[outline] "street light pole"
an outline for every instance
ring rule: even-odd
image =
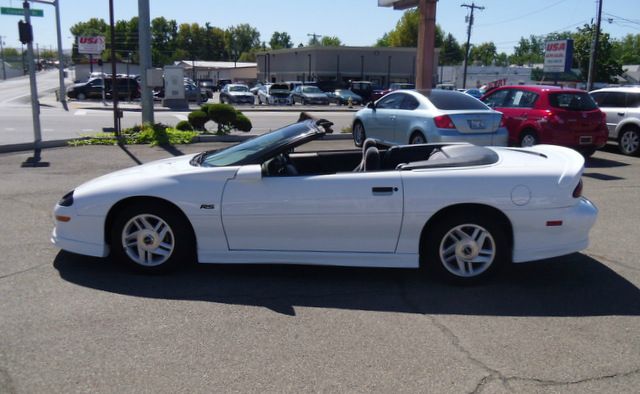
[[[3,48],[4,43],[3,40],[4,36],[0,36],[0,56],[2,63],[2,68],[3,80],[5,80],[7,79],[6,74],[5,62],[4,53],[4,46]]]
[[[41,159],[41,127],[39,115],[40,113],[37,90],[33,50],[32,36],[28,38],[30,39],[26,42],[27,46],[27,57],[30,80],[31,103],[32,109],[32,117],[34,132],[34,156],[27,159],[27,160],[23,165],[33,166],[34,165],[38,165]],[[23,4],[25,22],[29,29],[31,29],[30,18],[30,7],[29,2],[25,0]]]

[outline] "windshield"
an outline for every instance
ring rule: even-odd
[[[289,89],[288,85],[284,84],[274,84],[270,86],[270,91],[289,91]]]
[[[322,93],[322,92],[318,87],[312,86],[306,86],[308,87],[303,87],[303,92],[306,93]]]
[[[210,153],[206,153],[200,160],[201,165],[205,167],[216,167],[225,166],[243,163],[247,159],[261,152],[269,152],[297,137],[318,130],[311,128],[308,122],[302,122],[293,124],[277,130],[249,140],[222,150]]]
[[[234,92],[248,92],[248,88],[247,86],[239,85],[229,86],[229,91]]]

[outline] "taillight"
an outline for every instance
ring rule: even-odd
[[[448,115],[441,115],[443,116],[438,116],[434,118],[434,122],[436,126],[437,127],[443,129],[454,129],[456,128],[451,119]]]
[[[500,122],[499,127],[506,127],[506,125],[505,121],[504,116],[502,116]]]
[[[573,196],[574,198],[578,198],[582,196],[583,187],[583,183],[581,178],[580,180],[573,192]]]

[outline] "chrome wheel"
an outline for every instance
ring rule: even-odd
[[[439,250],[440,259],[445,269],[455,276],[465,278],[471,278],[481,274],[490,268],[496,257],[497,251],[496,243],[490,232],[480,225],[474,224],[462,224],[451,229],[445,234],[440,243]]]
[[[528,133],[524,135],[523,136],[521,140],[521,147],[530,147],[537,144],[537,140],[535,136],[532,134]]]
[[[363,143],[366,138],[366,135],[364,127],[361,122],[360,123],[359,121],[354,124],[353,129],[353,134],[354,142],[356,146],[362,146]]]
[[[171,227],[161,218],[157,216],[149,214],[140,214],[130,219],[124,226],[121,235],[121,240],[123,248],[127,256],[134,262],[142,266],[149,267],[159,266],[167,261],[172,254],[175,247],[175,238]]]
[[[620,136],[619,145],[620,150],[623,154],[628,155],[632,155],[637,153],[640,147],[640,134],[635,130],[624,130]]]

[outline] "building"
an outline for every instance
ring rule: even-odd
[[[266,82],[299,81],[307,82],[334,81],[338,83],[346,83],[350,80],[368,80],[381,87],[386,87],[393,82],[404,82],[415,83],[416,71],[416,48],[364,47],[353,47],[345,46],[333,47],[314,46],[264,51],[257,54],[257,80]],[[438,62],[437,53],[434,62],[434,69]]]
[[[204,80],[202,79],[213,80],[214,84],[221,80],[231,80],[235,82],[252,83],[256,81],[257,75],[257,63],[245,62],[210,61],[186,60],[176,61],[174,65],[181,66],[185,69],[184,75],[195,80]]]

